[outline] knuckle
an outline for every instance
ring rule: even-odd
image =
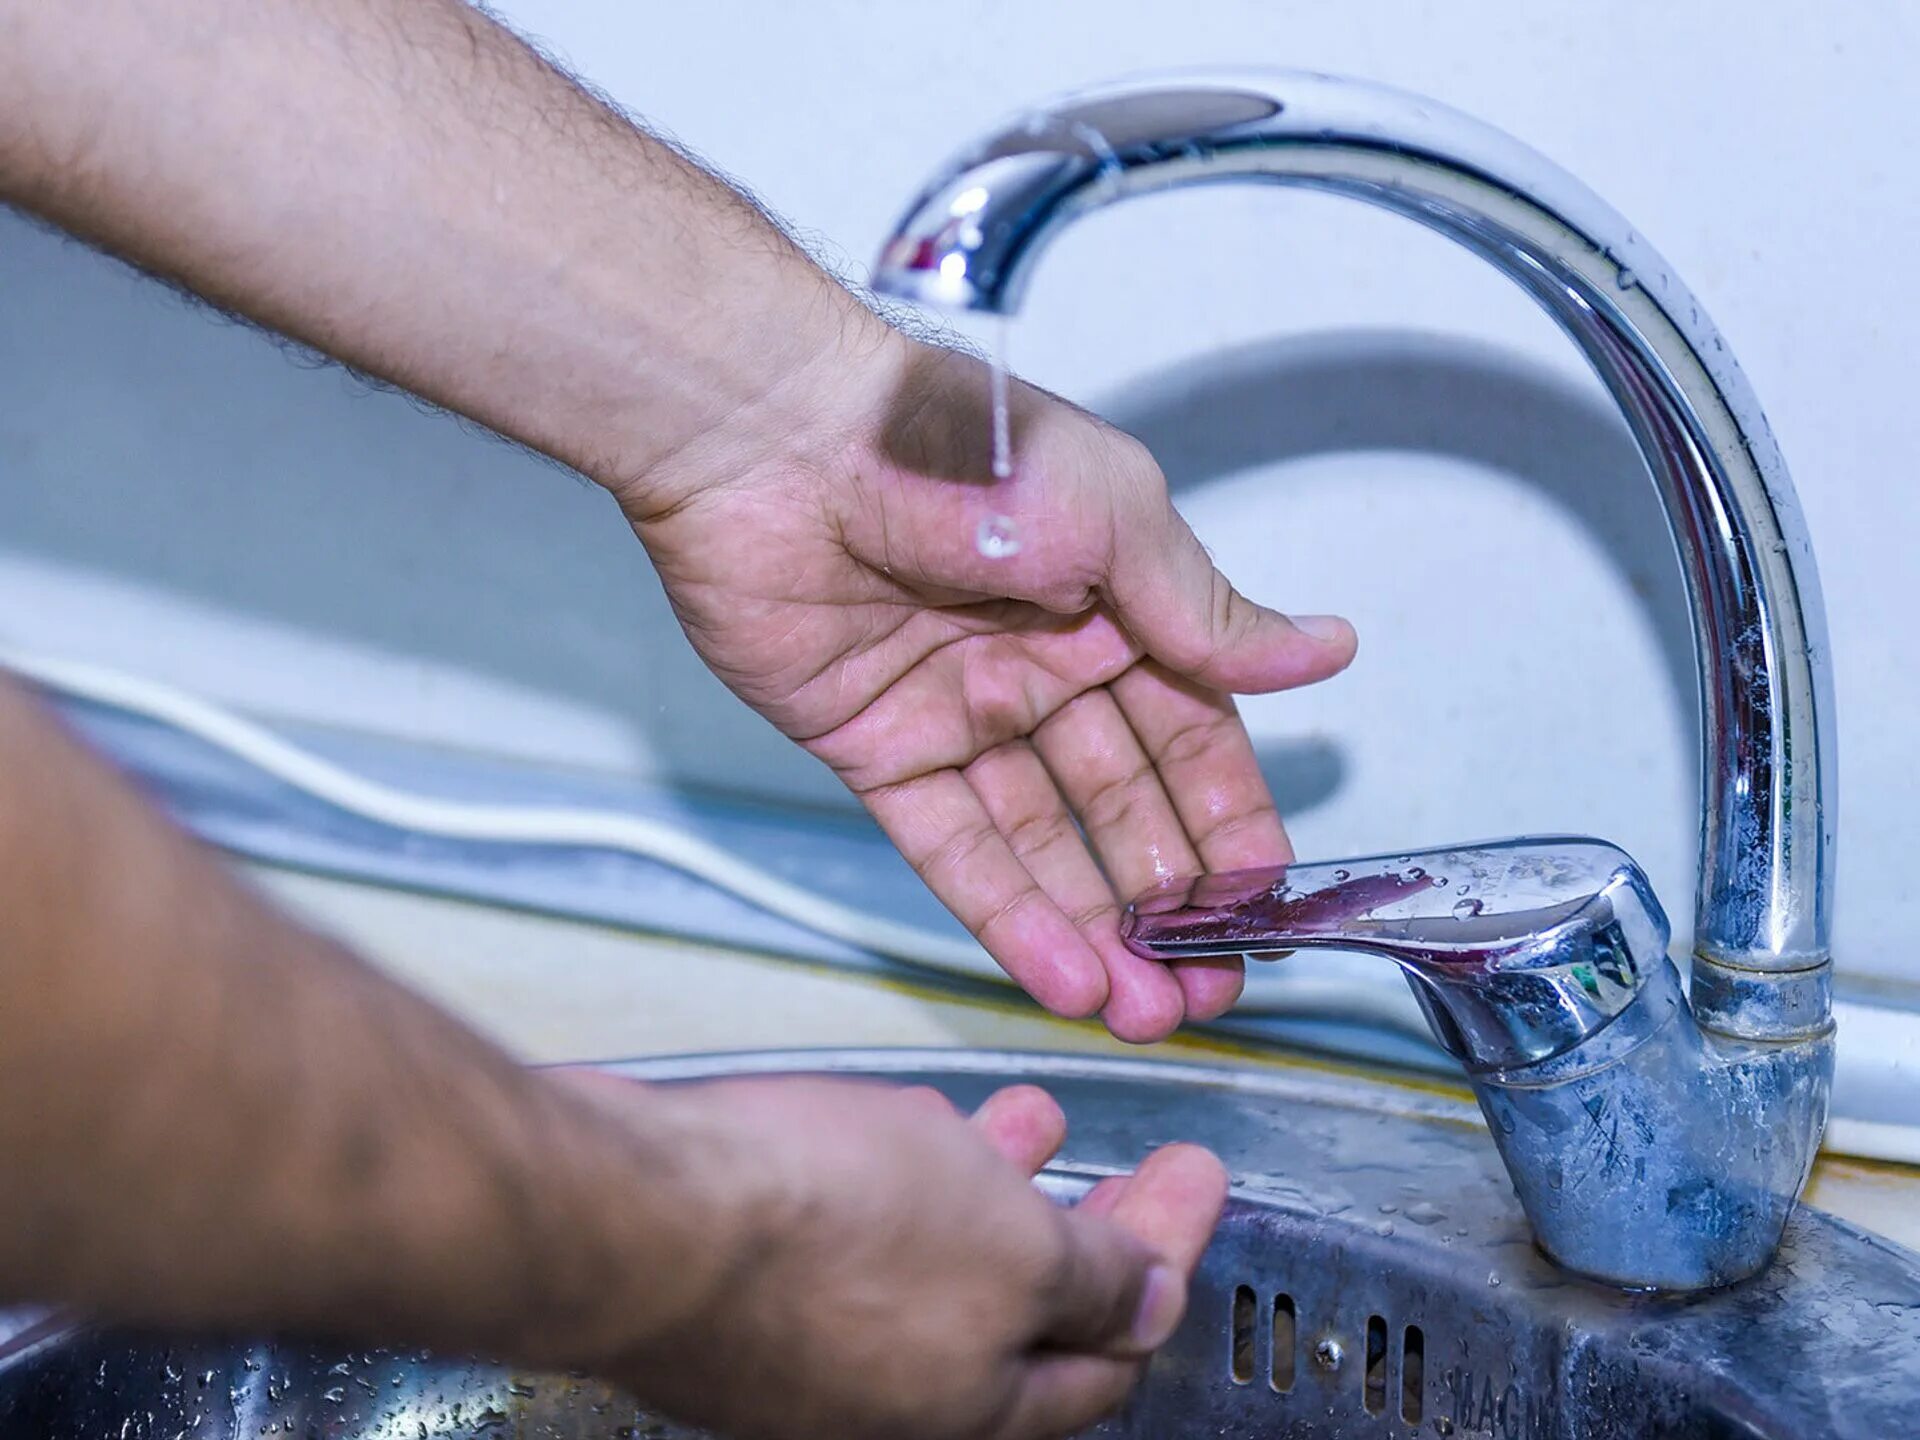
[[[1050,850],[1078,837],[1069,817],[1058,810],[1050,809],[1021,816],[1006,830],[1008,842],[1016,855],[1023,858]]]
[[[997,838],[997,834],[988,824],[966,826],[938,843],[914,868],[931,885],[937,889],[941,883],[959,874]]]
[[[1141,802],[1148,781],[1152,779],[1152,768],[1143,761],[1129,767],[1126,771],[1106,777],[1089,792],[1081,808],[1083,817],[1090,828],[1104,830],[1123,824]]]

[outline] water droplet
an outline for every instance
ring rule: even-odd
[[[1406,871],[1408,879],[1417,880],[1424,879],[1427,873],[1423,867],[1415,866]]]
[[[1380,1213],[1390,1215],[1397,1212],[1398,1207],[1394,1202],[1388,1201],[1382,1201],[1377,1207]]]
[[[993,560],[1010,558],[1020,552],[1022,545],[1015,521],[1004,515],[994,514],[983,518],[979,523],[975,539],[976,550],[984,557]]]
[[[1395,1234],[1395,1224],[1390,1220],[1384,1220],[1375,1225],[1375,1233],[1383,1237],[1389,1237]]]
[[[1619,271],[1616,279],[1617,287],[1623,291],[1633,288],[1638,283],[1636,275],[1631,269],[1623,266]]]
[[[1429,878],[1431,885],[1435,888],[1444,888],[1448,882],[1448,877],[1440,875],[1435,875]]]
[[[1413,1204],[1406,1210],[1406,1218],[1421,1226],[1430,1226],[1439,1222],[1445,1218],[1444,1212],[1438,1207],[1430,1202],[1422,1200]]]
[[[1499,1287],[1502,1283],[1499,1276],[1495,1273],[1490,1272],[1487,1278],[1487,1283],[1489,1287]]]
[[[344,1386],[334,1386],[323,1392],[322,1398],[328,1402],[337,1406],[343,1403],[345,1396]]]
[[[1351,878],[1351,872],[1343,867],[1332,871],[1332,877],[1335,882],[1343,882]]]
[[[1457,893],[1463,895],[1468,894],[1471,889],[1471,883],[1462,883],[1457,888]]]
[[[1481,914],[1484,909],[1484,903],[1476,897],[1458,900],[1452,907],[1452,912],[1455,918],[1462,920],[1475,917]]]
[[[1344,1359],[1344,1350],[1337,1339],[1329,1337],[1319,1341],[1314,1348],[1313,1355],[1316,1362],[1320,1367],[1328,1371],[1335,1371],[1339,1369]]]

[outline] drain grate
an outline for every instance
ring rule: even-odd
[[[1255,1287],[1242,1283],[1232,1291],[1229,1330],[1229,1377],[1235,1386],[1249,1386],[1257,1373],[1262,1339],[1267,1342],[1269,1385],[1274,1394],[1287,1395],[1294,1389],[1298,1373],[1299,1315],[1293,1295],[1278,1291],[1264,1308]],[[1393,1388],[1391,1327],[1386,1317],[1375,1312],[1366,1318],[1360,1404],[1367,1415],[1385,1418]],[[1424,1417],[1426,1336],[1421,1325],[1410,1323],[1401,1328],[1398,1359],[1398,1416],[1405,1423],[1418,1425]],[[1317,1352],[1323,1369],[1336,1373],[1343,1348],[1339,1340],[1331,1336],[1321,1341]],[[1260,1332],[1262,1316],[1268,1321],[1264,1338]]]

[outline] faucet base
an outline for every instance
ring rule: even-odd
[[[1540,1246],[1556,1262],[1591,1279],[1634,1290],[1689,1291],[1723,1287],[1765,1269],[1812,1165],[1826,1113],[1833,1068],[1831,1033],[1790,1043],[1744,1041],[1696,1028],[1680,1003],[1679,976],[1669,959],[1612,1028],[1630,1024],[1642,1033],[1596,1065],[1583,1063],[1579,1051],[1522,1071],[1474,1077],[1475,1090]],[[1587,1044],[1604,1045],[1608,1031]]]

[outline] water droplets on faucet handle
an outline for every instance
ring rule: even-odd
[[[1627,925],[1637,946],[1664,954],[1668,928],[1642,872],[1624,852],[1606,842],[1580,837],[1525,837],[1466,846],[1178,878],[1139,896],[1128,909],[1122,932],[1135,952],[1160,958],[1201,954],[1282,952],[1304,945],[1357,949],[1461,967],[1492,969],[1513,961],[1521,951],[1541,951],[1559,930],[1595,924],[1594,907],[1607,909],[1606,922]]]

